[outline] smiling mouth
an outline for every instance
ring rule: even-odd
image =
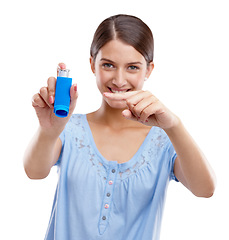
[[[130,89],[126,89],[120,90],[122,89],[119,90],[110,88],[110,87],[107,88],[111,91],[109,92],[116,93],[124,93],[130,91]]]

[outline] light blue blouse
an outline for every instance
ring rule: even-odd
[[[131,160],[125,163],[119,164],[115,161],[109,161],[104,158],[98,150],[95,144],[86,116],[82,114],[76,114],[71,117],[60,137],[62,142],[62,151],[59,159],[57,163],[59,175],[59,179],[54,200],[51,217],[45,238],[45,240],[150,240],[159,240],[162,216],[167,186],[171,179],[176,179],[173,172],[174,161],[176,157],[174,149],[168,137],[163,130],[157,127],[152,127],[143,143]]]

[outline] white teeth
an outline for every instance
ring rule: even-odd
[[[126,90],[122,91],[118,91],[114,90],[111,89],[112,92],[115,93],[122,93],[126,92]]]

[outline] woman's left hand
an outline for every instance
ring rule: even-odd
[[[125,101],[128,109],[124,110],[122,113],[125,118],[137,121],[149,126],[155,126],[159,127],[163,129],[169,129],[177,125],[179,121],[178,117],[174,114],[159,101],[151,92],[147,91],[140,90],[138,91],[132,91],[124,93],[111,93],[107,92],[103,95],[110,100],[119,101]]]

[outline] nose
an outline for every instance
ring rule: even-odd
[[[125,73],[120,69],[116,71],[113,77],[112,84],[113,84],[119,88],[121,88],[125,86],[127,82],[125,75]]]

